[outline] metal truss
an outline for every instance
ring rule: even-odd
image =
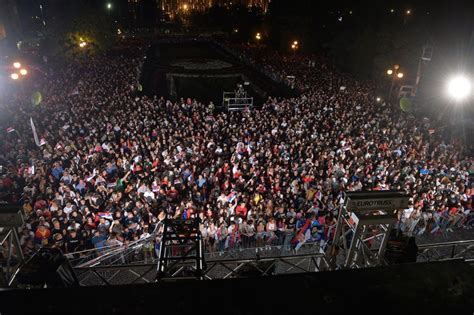
[[[403,209],[408,202],[408,196],[403,193],[395,191],[373,191],[369,192],[346,192],[344,204],[339,209],[338,217],[335,234],[332,246],[328,252],[331,256],[332,270],[340,266],[344,268],[359,268],[377,266],[383,264],[386,247],[392,228],[397,221],[397,213],[398,209]],[[344,263],[337,263],[343,258]]]
[[[333,269],[329,261],[329,257],[322,253],[310,253],[308,254],[259,258],[233,259],[211,259],[207,261],[207,267],[203,272],[202,279],[207,280],[240,278],[250,276],[263,276],[325,271]],[[78,267],[74,268],[78,279],[81,286],[90,286],[97,285],[104,286],[140,283],[152,283],[156,281],[156,263],[143,264],[119,265],[84,267]],[[453,259],[464,259],[474,263],[474,240],[427,244],[419,245],[417,262],[429,262]],[[178,273],[186,269],[195,270],[192,261],[184,261],[177,263],[174,270]]]
[[[268,257],[260,259],[242,259],[212,260],[207,262],[207,267],[202,274],[202,279],[207,280],[240,278],[251,276],[259,276],[278,275],[299,273],[316,272],[329,269],[329,265],[325,255],[321,253],[310,254],[280,257]],[[81,286],[93,286],[100,285],[104,286],[155,282],[156,276],[156,264],[140,264],[138,265],[108,266],[100,266],[84,268],[75,268],[76,275]],[[175,266],[175,274],[170,274],[171,278],[186,269],[196,270],[196,266],[190,261],[179,262]]]
[[[0,267],[0,283],[3,283],[4,286],[10,286],[17,272],[19,267],[24,260],[24,258],[20,243],[18,232],[16,227],[9,227],[7,228],[1,228],[0,235],[0,247],[5,246],[7,253],[5,258]]]
[[[156,277],[159,282],[170,278],[176,279],[194,278],[202,280],[205,267],[202,236],[199,227],[199,220],[190,219],[185,221],[171,220],[165,220],[164,225],[163,233],[161,238]],[[189,265],[190,262],[194,262],[194,265]]]

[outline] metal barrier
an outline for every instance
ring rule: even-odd
[[[203,276],[205,280],[236,278],[251,276],[258,276],[277,275],[297,273],[317,272],[328,268],[328,263],[324,254],[320,253],[289,256],[267,257],[259,259],[236,259],[214,260],[207,261],[207,267]],[[107,285],[118,285],[140,283],[150,283],[155,281],[156,275],[156,264],[136,264],[132,265],[110,266],[99,266],[84,268],[75,268],[76,274],[79,280],[80,285],[84,286]],[[191,262],[184,262],[179,264],[179,272],[186,268],[192,272],[194,267]]]
[[[445,260],[454,259],[459,259],[461,258],[469,261],[474,259],[474,240],[466,240],[464,241],[457,241],[440,243],[426,244],[418,245],[418,251],[417,262],[425,262]]]
[[[328,259],[317,243],[304,244],[301,250],[297,253],[292,249],[286,249],[280,246],[275,246],[262,250],[258,248],[251,248],[212,253],[207,253],[206,263],[207,267],[204,273],[204,279],[208,280],[217,279],[236,278],[250,276],[259,276],[308,272],[316,272],[331,269]],[[132,264],[106,265],[94,265],[87,267],[78,267],[74,269],[81,285],[85,286],[98,285],[114,285],[155,282],[157,262],[155,257],[150,262],[138,261]],[[474,264],[474,240],[461,241],[418,245],[418,262],[427,262],[462,258],[469,262]],[[183,262],[178,265],[177,273],[187,269],[191,274],[194,267],[190,262]]]
[[[159,249],[153,242],[153,248],[150,250],[145,244],[150,244],[152,240],[147,238],[122,246],[116,247],[112,247],[104,251],[93,250],[86,252],[82,252],[83,254],[88,253],[83,257],[70,258],[76,254],[68,254],[72,265],[76,267],[84,267],[103,266],[141,263],[145,264],[150,263],[156,263]],[[294,255],[300,253],[319,252],[321,243],[306,242],[298,251],[289,245],[280,245],[279,241],[271,245],[267,245],[263,247],[255,247],[255,243],[250,242],[248,246],[240,246],[230,247],[220,250],[204,247],[205,260],[215,259],[244,258],[250,258],[263,257],[271,255],[286,256]],[[177,257],[189,247],[188,245],[173,245],[170,252],[171,257]]]
[[[247,109],[251,110],[253,107],[253,97],[247,97],[247,91],[246,93],[245,91],[240,94],[239,94],[235,92],[223,92],[223,99],[222,106],[229,111],[242,111]]]

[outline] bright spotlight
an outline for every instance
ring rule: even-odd
[[[401,79],[402,77],[403,79],[404,74],[400,72],[400,73],[397,74],[397,77]]]
[[[28,71],[25,69],[21,69],[20,72],[20,74],[24,76],[27,75]]]
[[[471,82],[467,78],[462,76],[458,76],[451,79],[448,83],[448,92],[451,97],[458,101],[465,99],[470,94],[471,90]]]
[[[380,96],[379,98],[378,96],[376,99],[377,102],[380,102],[381,100]]]
[[[392,75],[393,71],[392,69],[388,69],[387,72],[388,75]]]
[[[19,62],[14,62],[13,64],[14,68],[18,69],[19,68],[21,67],[21,63]]]
[[[20,76],[16,73],[12,73],[11,76],[11,77],[13,80],[17,80],[19,77]]]

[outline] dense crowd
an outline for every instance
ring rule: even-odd
[[[261,109],[241,112],[219,112],[192,99],[171,102],[159,97],[140,96],[136,89],[137,73],[145,52],[145,46],[122,47],[110,54],[51,68],[46,77],[38,79],[37,88],[42,92],[43,102],[33,107],[24,89],[3,104],[0,163],[3,167],[0,188],[2,195],[21,202],[28,219],[20,239],[27,254],[40,246],[56,246],[68,253],[125,244],[150,237],[165,218],[185,219],[197,216],[201,218],[201,229],[207,248],[211,251],[247,246],[263,247],[277,244],[298,247],[305,243],[330,240],[344,191],[402,189],[410,194],[410,207],[400,214],[400,228],[409,233],[435,232],[441,228],[448,230],[466,218],[472,208],[471,181],[474,160],[464,152],[460,143],[446,140],[423,121],[411,118],[388,105],[375,102],[374,93],[369,83],[361,83],[335,71],[322,58],[260,54],[250,58],[282,78],[296,74],[293,84],[303,92],[300,97],[289,99],[268,99]],[[31,116],[42,144],[39,148],[34,142],[29,121]],[[142,250],[153,252],[154,244],[150,241]],[[11,127],[17,132],[6,132]]]

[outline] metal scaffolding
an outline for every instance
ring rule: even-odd
[[[329,266],[324,254],[320,253],[288,256],[267,257],[258,259],[229,259],[211,260],[207,262],[207,267],[202,273],[202,280],[231,279],[255,276],[265,276],[315,272],[326,270]],[[155,268],[156,264],[137,264],[135,265],[107,266],[99,266],[84,268],[74,268],[81,286],[110,285],[116,285],[140,283],[154,283],[156,275]],[[196,270],[195,264],[191,261],[181,261],[176,264],[175,268],[180,268]],[[175,279],[180,279],[177,275]]]
[[[164,228],[161,240],[158,258],[158,264],[156,278],[158,282],[170,278],[190,278],[203,279],[203,273],[205,266],[202,236],[199,227],[199,220],[195,219],[185,220],[170,220],[168,219],[164,221]],[[187,264],[180,264],[180,262],[188,262],[193,261],[195,265],[191,267]]]
[[[1,277],[0,282],[3,282],[5,286],[10,286],[17,272],[19,267],[24,260],[24,257],[20,243],[20,240],[18,232],[18,228],[24,225],[24,221],[21,208],[18,206],[6,204],[0,204],[0,247],[4,247],[6,251],[5,259],[2,261],[2,265],[0,269],[0,275]]]
[[[248,98],[246,90],[241,93],[231,92],[223,92],[223,100],[222,104],[223,108],[228,110],[229,111],[238,111],[251,110],[253,107],[253,97],[249,97]]]
[[[207,261],[207,269],[203,271],[202,279],[207,280],[240,278],[251,276],[258,276],[279,275],[310,272],[318,272],[330,269],[329,256],[315,252],[301,255],[275,256],[261,258],[229,259],[212,259]],[[156,264],[139,264],[79,267],[74,268],[81,286],[101,286],[120,285],[138,283],[154,283],[156,276]],[[474,254],[474,240],[462,241],[419,245],[417,261],[423,262],[465,258],[469,262],[473,262]],[[177,264],[177,268],[184,267],[194,269],[193,262],[183,261]]]
[[[343,268],[360,268],[381,265],[383,262],[385,250],[390,233],[398,218],[397,214],[399,209],[405,209],[408,205],[408,195],[397,191],[372,191],[370,192],[350,192],[346,193],[344,204],[340,207],[334,240],[330,249],[332,268],[336,268],[337,262],[337,256],[343,255],[344,261],[342,265]]]

